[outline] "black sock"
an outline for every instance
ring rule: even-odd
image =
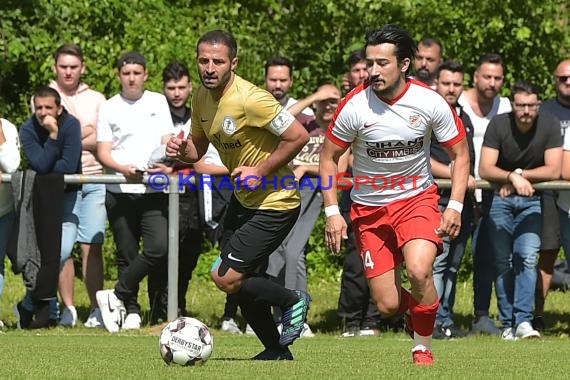
[[[242,285],[238,293],[246,296],[255,302],[263,303],[267,305],[278,306],[283,309],[296,303],[299,299],[297,293],[271,281],[269,279],[258,276],[253,276],[243,280]]]
[[[251,327],[265,348],[277,349],[281,349],[279,342],[280,335],[273,320],[270,306],[267,304],[256,302],[246,295],[240,294],[239,297],[239,303],[241,310],[243,316]]]
[[[235,294],[228,294],[226,297],[226,301],[224,307],[224,311],[223,318],[224,320],[235,319],[237,314],[237,309],[239,301],[239,297]]]

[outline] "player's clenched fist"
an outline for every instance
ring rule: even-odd
[[[168,142],[166,148],[166,156],[171,157],[181,160],[183,160],[186,155],[186,150],[187,142],[179,137],[173,136]]]

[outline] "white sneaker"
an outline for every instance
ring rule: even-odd
[[[98,307],[94,309],[93,309],[90,314],[88,318],[84,324],[85,327],[90,328],[102,328],[103,326],[103,322],[100,309]]]
[[[70,327],[75,327],[78,318],[76,308],[73,305],[64,307],[63,311],[62,311],[59,323],[61,326]]]
[[[524,321],[517,326],[514,336],[515,336],[515,339],[540,338],[540,333],[532,327],[531,323],[527,321]]]
[[[126,311],[123,302],[116,297],[113,289],[108,290],[101,290],[96,293],[96,297],[99,308],[101,312],[101,316],[105,327],[110,333],[114,333],[118,332],[123,324]]]
[[[133,330],[140,329],[141,327],[141,323],[142,321],[140,315],[137,313],[129,313],[126,317],[122,326],[123,331],[124,330]]]
[[[0,321],[0,330],[4,328],[5,326],[5,325],[1,319]]]
[[[312,331],[310,327],[307,323],[304,323],[303,329],[302,329],[300,337],[303,338],[308,338],[315,337],[315,335]]]
[[[248,335],[256,335],[254,331],[249,324],[246,325],[245,334]]]
[[[239,327],[233,318],[230,318],[230,319],[222,321],[221,330],[227,332],[234,334],[238,334],[238,335],[242,334],[242,333]]]
[[[283,329],[283,325],[284,324],[280,323],[278,324],[277,325],[277,329],[279,333],[280,334],[281,334]]]
[[[513,329],[510,327],[506,328],[505,327],[502,331],[501,336],[502,339],[508,341],[513,341],[515,340],[515,336],[513,333]]]

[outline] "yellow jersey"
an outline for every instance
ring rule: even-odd
[[[283,108],[271,94],[234,74],[233,82],[222,97],[218,100],[213,99],[209,90],[201,85],[193,95],[192,104],[192,133],[205,135],[218,151],[222,161],[231,173],[236,168],[242,166],[256,167],[270,156],[282,139],[268,129],[268,125],[279,115]],[[289,186],[294,180],[294,175],[288,166],[284,165],[263,179],[261,185],[254,190],[232,184],[236,197],[242,206],[253,209],[286,210],[294,209],[300,205],[300,195],[297,186]]]

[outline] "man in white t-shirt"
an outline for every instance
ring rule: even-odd
[[[501,56],[493,53],[482,55],[479,59],[473,78],[474,87],[463,92],[457,101],[464,111],[469,117],[473,125],[473,143],[475,151],[475,162],[474,173],[476,179],[480,179],[478,169],[484,135],[491,119],[496,115],[511,112],[511,105],[509,99],[498,95],[504,83],[504,66]],[[496,327],[495,323],[489,316],[489,309],[494,278],[493,267],[493,260],[487,247],[490,236],[487,232],[485,217],[479,223],[475,222],[475,230],[472,247],[474,266],[474,307],[475,317],[471,327],[473,332],[495,335],[499,335],[501,331]],[[481,190],[475,189],[476,207],[480,208],[483,198]]]
[[[156,163],[149,168],[149,160],[152,153],[166,143],[171,136],[174,128],[166,98],[161,94],[145,90],[144,84],[148,76],[145,58],[139,52],[129,52],[122,55],[117,64],[122,91],[108,100],[100,108],[97,126],[97,153],[102,164],[111,172],[124,175],[128,178],[142,183],[128,184],[107,184],[106,206],[117,249],[119,277],[114,290],[100,290],[96,296],[104,324],[109,332],[116,332],[122,329],[138,329],[141,325],[141,309],[137,299],[140,281],[149,273],[157,268],[167,258],[167,225],[168,199],[166,194],[147,188],[142,182],[142,173],[147,172],[152,173],[161,172],[167,174],[171,173],[173,169],[164,164]],[[142,251],[139,255],[139,241],[142,236]]]
[[[6,119],[0,118],[0,173],[13,173],[18,169],[21,160],[20,153],[20,146],[18,132],[16,126]],[[12,232],[12,227],[14,220],[14,204],[10,184],[2,183],[0,186],[0,300],[2,295],[4,284],[4,267],[7,246],[9,238]],[[4,323],[0,319],[0,329],[4,328]]]
[[[354,157],[353,168],[354,184],[351,195],[353,201],[351,216],[358,246],[373,297],[381,314],[387,316],[410,311],[408,326],[413,332],[414,345],[412,350],[413,362],[417,365],[432,365],[434,360],[430,347],[439,302],[433,279],[432,267],[436,254],[442,250],[442,236],[457,237],[461,227],[461,214],[469,172],[469,153],[462,122],[443,97],[420,82],[406,77],[410,70],[417,48],[409,33],[394,24],[367,32],[365,50],[370,81],[356,88],[343,99],[328,129],[320,160],[320,179],[327,184],[322,187],[326,217],[326,244],[334,254],[340,251],[342,238],[346,238],[346,223],[340,214],[335,177],[337,173],[339,157],[351,146]],[[447,207],[443,213],[439,212],[437,187],[431,173],[429,161],[429,143],[432,131],[453,160],[451,197]],[[401,268],[405,261],[412,294],[401,288]]]
[[[457,101],[472,121],[474,129],[474,135],[473,139],[476,156],[475,169],[475,175],[477,179],[480,179],[478,172],[479,159],[484,135],[488,124],[493,117],[499,114],[511,112],[511,104],[509,99],[498,95],[504,84],[504,65],[501,56],[497,54],[489,53],[480,57],[475,71],[473,77],[473,88],[464,91]]]

